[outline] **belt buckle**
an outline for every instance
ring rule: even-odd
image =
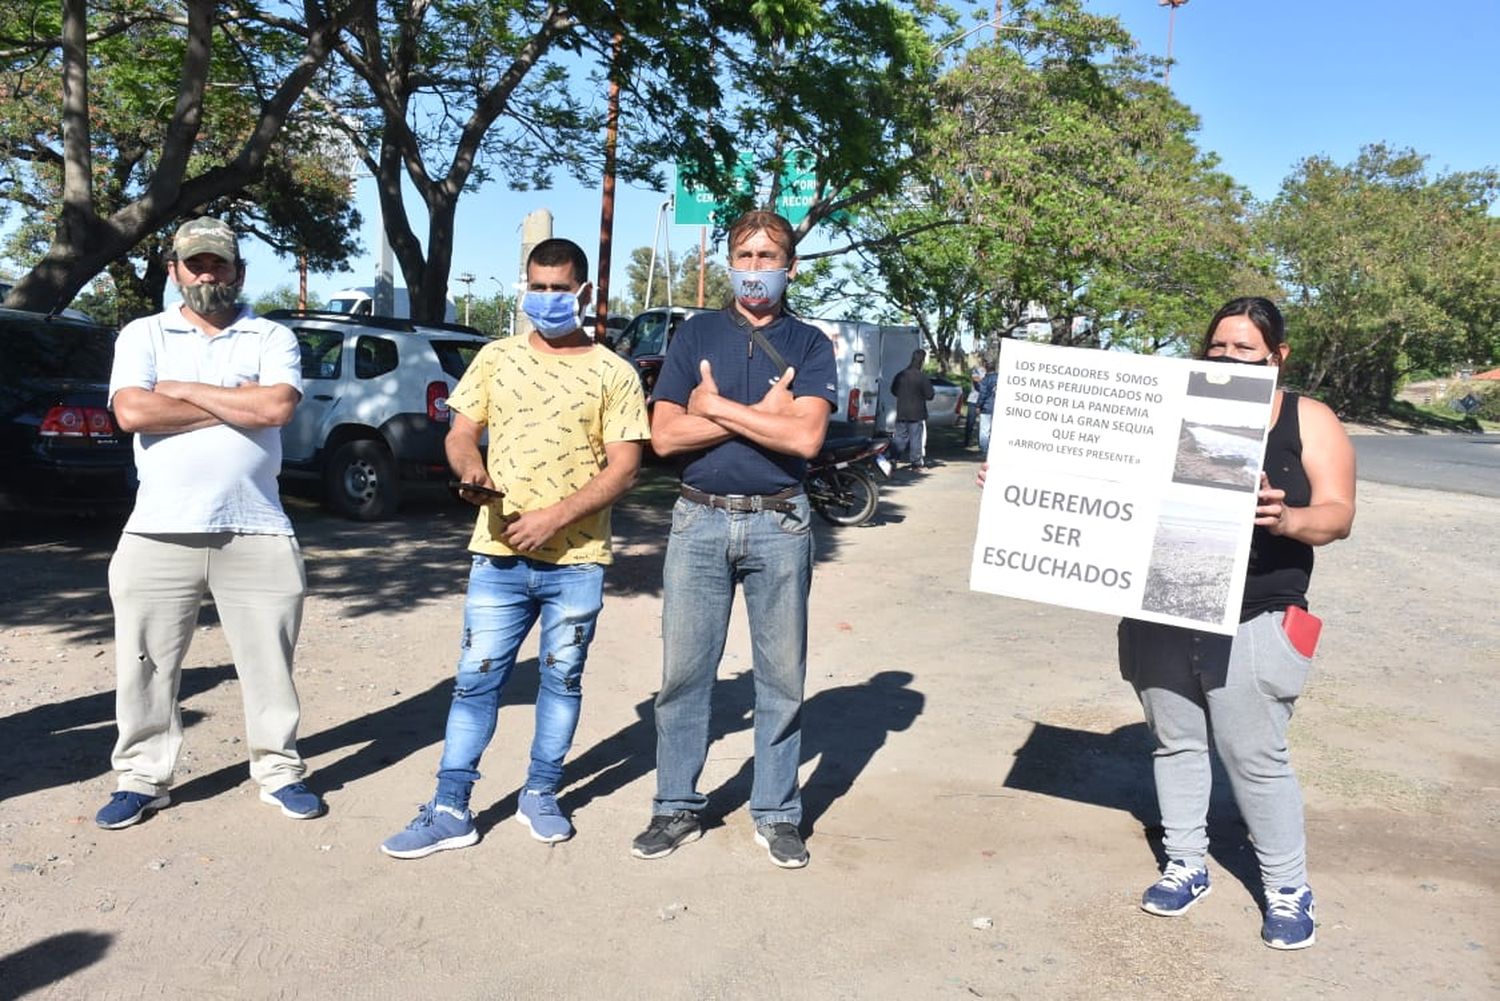
[[[750,506],[749,510],[754,513],[761,513],[764,509],[763,504],[764,500],[763,496],[758,494],[750,496]]]

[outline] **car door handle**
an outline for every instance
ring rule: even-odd
[[[312,398],[321,401],[330,401],[334,398],[332,394],[314,394]]]

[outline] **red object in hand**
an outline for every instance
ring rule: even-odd
[[[1321,619],[1298,606],[1290,606],[1285,610],[1282,626],[1293,648],[1305,657],[1313,658],[1320,636],[1322,625]]]

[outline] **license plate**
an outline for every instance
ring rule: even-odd
[[[883,454],[880,454],[875,457],[876,464],[884,476],[890,476],[893,468],[890,459]]]

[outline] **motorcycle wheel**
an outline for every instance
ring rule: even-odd
[[[875,480],[863,469],[849,467],[830,471],[825,475],[829,486],[828,497],[815,507],[819,515],[832,524],[846,527],[855,526],[863,523],[873,516],[878,504],[879,487]]]

